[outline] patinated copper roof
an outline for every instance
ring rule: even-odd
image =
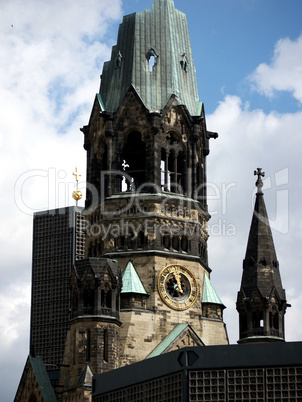
[[[111,60],[105,63],[103,68],[100,92],[101,101],[106,111],[111,112],[116,111],[128,90],[132,86],[148,110],[152,111],[160,111],[173,93],[176,97],[176,104],[181,104],[186,106],[191,115],[199,115],[201,111],[201,105],[199,100],[195,70],[186,15],[175,8],[173,0],[154,0],[151,10],[131,14],[124,17],[119,29],[117,44],[112,49]]]

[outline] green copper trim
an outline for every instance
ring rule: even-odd
[[[123,283],[122,287],[121,294],[130,293],[144,294],[147,295],[147,293],[131,261],[129,261],[127,265],[122,274],[122,283]]]
[[[214,288],[207,274],[205,272],[204,277],[203,291],[202,298],[202,303],[207,303],[223,305],[223,304],[217,293]]]
[[[142,101],[144,106],[150,111],[161,111],[165,106],[167,101],[171,96],[175,96],[175,105],[185,105],[189,112],[193,116],[199,115],[200,107],[195,68],[186,15],[175,8],[173,0],[154,0],[151,9],[124,16],[123,21],[120,25],[117,42],[112,48],[111,59],[104,64],[100,89],[101,98],[106,111],[115,112],[120,106],[131,86]]]
[[[178,324],[163,340],[146,358],[150,358],[158,356],[162,354],[171,344],[189,325],[190,324]]]
[[[102,112],[105,111],[105,107],[104,105],[100,94],[96,94],[100,107],[100,108]]]
[[[41,357],[39,356],[34,357],[30,355],[29,356],[29,361],[34,373],[42,395],[44,401],[54,402],[58,400],[57,399],[56,397],[47,372],[44,364]]]

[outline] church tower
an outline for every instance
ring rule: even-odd
[[[87,228],[86,257],[117,259],[122,269],[124,278],[121,296],[120,361],[122,365],[142,360],[156,348],[179,323],[189,324],[205,345],[228,343],[222,312],[224,307],[219,298],[203,304],[205,288],[211,287],[207,247],[208,234],[207,225],[209,218],[206,189],[206,159],[209,153],[209,141],[218,135],[207,130],[203,104],[199,100],[195,70],[187,22],[185,14],[175,9],[173,0],[154,0],[151,10],[125,16],[119,30],[117,45],[113,47],[110,61],[104,64],[99,92],[95,98],[89,124],[82,128],[84,135],[84,146],[87,152],[87,187],[86,202]]]
[[[76,399],[81,401],[90,400],[92,381],[92,375],[109,371],[119,367],[119,333],[121,323],[119,319],[121,282],[121,274],[119,264],[115,261],[99,258],[88,258],[76,261],[71,274],[71,312],[70,327],[67,338],[63,363],[61,368],[59,384],[57,390],[60,401],[65,402]]]
[[[284,317],[287,306],[285,292],[282,286],[281,278],[271,230],[262,191],[264,174],[259,167],[254,173],[258,178],[256,183],[257,189],[255,205],[250,230],[245,258],[243,262],[243,270],[241,286],[237,299],[237,310],[239,314],[239,343],[272,342],[280,342],[284,341]]]

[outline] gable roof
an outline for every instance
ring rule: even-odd
[[[123,294],[128,293],[132,293],[143,294],[147,295],[147,293],[134,267],[131,261],[129,261],[122,274],[122,288],[121,293]]]
[[[88,269],[91,269],[95,277],[101,278],[107,270],[115,282],[120,275],[120,268],[117,261],[111,259],[96,257],[88,257],[90,258],[81,259],[76,261],[73,272],[77,275],[79,279],[83,278]]]
[[[33,356],[29,355],[27,359],[19,385],[16,394],[15,401],[22,401],[24,396],[23,391],[25,385],[27,388],[27,385],[32,386],[31,384],[27,384],[27,381],[29,381],[30,371],[32,370],[38,384],[39,390],[45,402],[56,402],[57,400],[49,376],[42,359],[40,356]]]
[[[56,397],[47,372],[42,359],[40,356],[34,357],[33,358],[30,354],[29,356],[29,360],[33,370],[36,378],[39,385],[40,390],[45,402],[57,401]]]
[[[173,350],[173,346],[177,340],[178,337],[180,340],[185,333],[186,332],[190,333],[191,336],[198,345],[199,346],[204,346],[204,344],[197,334],[195,332],[191,326],[187,323],[183,323],[175,326],[175,327],[159,344],[146,358],[151,358]]]

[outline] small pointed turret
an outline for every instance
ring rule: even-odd
[[[128,309],[146,309],[146,301],[149,296],[144,287],[139,276],[134,267],[132,261],[129,261],[126,266],[122,274],[122,284],[123,282],[121,293],[121,310]]]
[[[284,315],[287,306],[285,292],[282,285],[279,267],[268,217],[266,209],[262,190],[264,173],[260,167],[253,173],[258,176],[256,183],[257,191],[253,216],[250,229],[246,253],[243,263],[243,272],[241,286],[237,299],[237,310],[239,313],[240,327],[239,331],[240,335],[239,343],[263,342],[278,341],[284,341]]]

